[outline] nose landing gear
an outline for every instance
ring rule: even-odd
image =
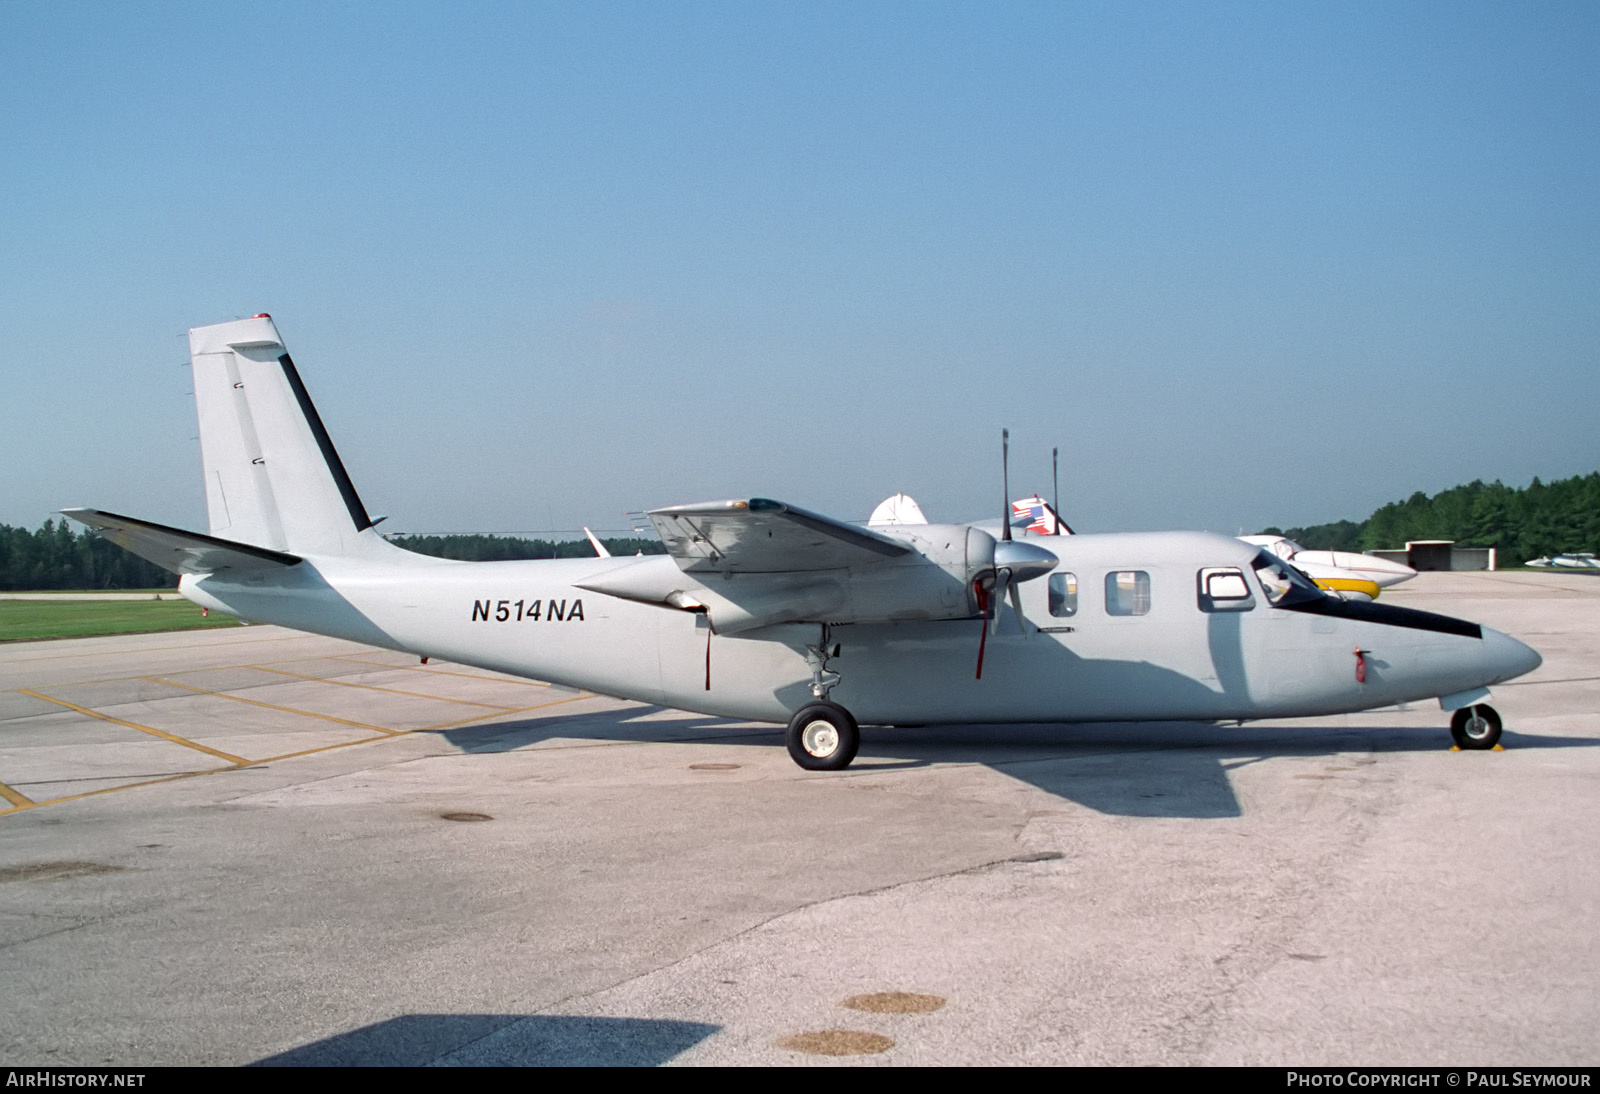
[[[1492,750],[1500,740],[1502,729],[1501,719],[1494,708],[1483,703],[1457,709],[1452,716],[1450,730],[1457,746],[1463,750]]]

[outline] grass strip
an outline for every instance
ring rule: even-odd
[[[217,613],[202,618],[199,607],[187,601],[150,601],[0,601],[0,642],[7,642],[237,626],[237,620]]]

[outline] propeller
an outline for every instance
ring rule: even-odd
[[[998,634],[1001,604],[1009,599],[1024,638],[1030,637],[1022,612],[1019,583],[1046,575],[1057,567],[1059,560],[1055,554],[1037,545],[1013,539],[1011,527],[1011,509],[1008,468],[1009,429],[1002,429],[1002,473],[1004,494],[1001,523],[1002,533],[999,540],[974,528],[970,532],[971,536],[987,538],[989,542],[980,548],[990,564],[979,569],[973,580],[973,591],[983,623],[975,678],[980,679],[987,638],[991,631]],[[969,560],[976,545],[969,540]]]

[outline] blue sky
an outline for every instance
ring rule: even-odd
[[[621,526],[623,510],[741,495],[767,495],[850,519],[904,489],[937,521],[991,517],[999,508],[998,430],[1012,428],[1014,493],[1049,488],[1049,449],[1061,448],[1063,509],[1080,530],[1243,529],[1363,517],[1383,502],[1480,478],[1521,484],[1600,468],[1595,366],[1600,337],[1600,8],[1591,3],[1481,4],[102,4],[0,4],[0,371],[7,395],[0,522],[33,527],[61,505],[91,505],[200,529],[205,526],[184,337],[187,327],[271,311],[367,504],[396,530],[516,531]]]

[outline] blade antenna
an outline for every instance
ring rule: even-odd
[[[1008,541],[1012,540],[1011,527],[1011,507],[1008,474],[1009,429],[1003,428],[1002,433],[1002,466],[1004,495],[1002,513],[1003,540]]]
[[[1052,453],[1053,490],[1054,495],[1053,504],[1053,515],[1052,527],[1055,535],[1061,535],[1061,526],[1059,494],[1058,453],[1059,449],[1053,446]]]

